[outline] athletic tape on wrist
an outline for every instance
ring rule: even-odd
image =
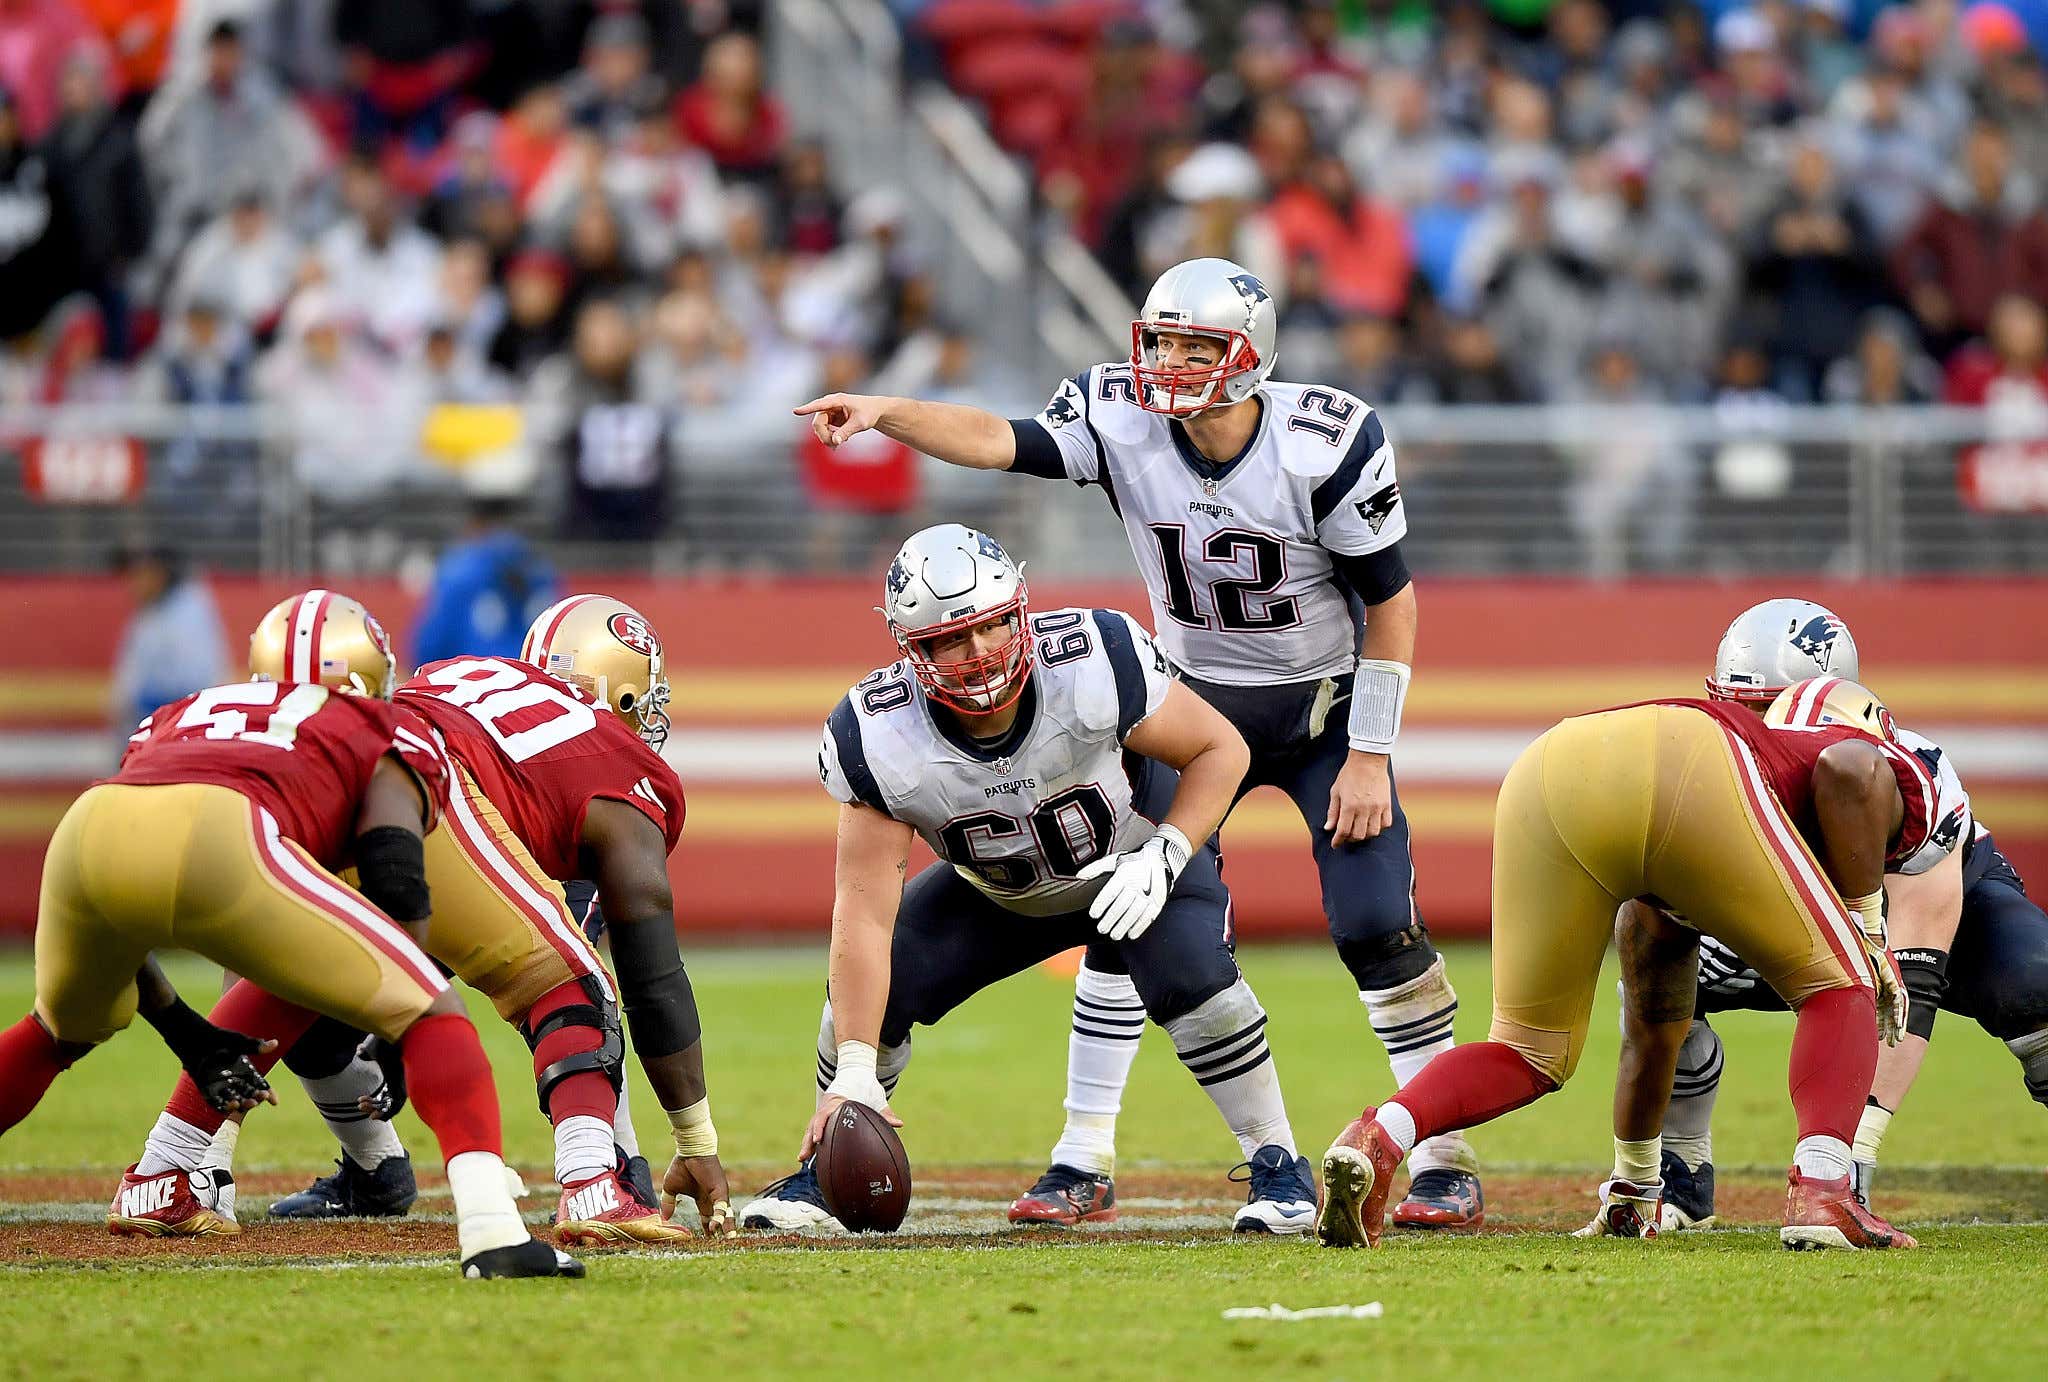
[[[718,1150],[717,1134],[709,1110],[709,1095],[680,1110],[666,1111],[672,1127],[678,1156],[685,1158],[716,1155]]]
[[[1398,737],[1406,694],[1412,674],[1409,665],[1395,661],[1360,657],[1357,662],[1347,721],[1349,747],[1359,751],[1390,754]]]

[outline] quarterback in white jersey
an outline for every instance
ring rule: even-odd
[[[2034,1099],[2048,1105],[2048,917],[2032,900],[1974,812],[1953,758],[1929,738],[1891,724],[1888,737],[1920,759],[1935,783],[1934,824],[1921,848],[1885,875],[1888,930],[1909,998],[1904,1038],[1895,1046],[1883,1047],[1853,1148],[1853,1184],[1866,1203],[1882,1137],[1924,1061],[1938,1011],[1945,1009],[1973,1019],[2014,1051]],[[1724,1064],[1724,1047],[1705,1016],[1730,1009],[1781,1009],[1784,1005],[1742,957],[1709,936],[1700,941],[1695,1017],[1681,1046],[1660,1148],[1663,1229],[1702,1227],[1715,1217],[1711,1117]],[[1734,619],[1721,642],[1707,687],[1710,696],[1764,711],[1785,687],[1819,675],[1857,680],[1861,665],[1848,625],[1826,608],[1807,600],[1783,598],[1757,604]]]
[[[969,406],[835,393],[800,407],[822,442],[835,446],[871,427],[946,462],[1100,487],[1122,521],[1149,594],[1154,632],[1178,678],[1227,717],[1252,750],[1241,792],[1271,784],[1291,797],[1309,829],[1330,935],[1402,1083],[1451,1045],[1457,999],[1416,909],[1409,833],[1391,768],[1417,633],[1416,598],[1400,548],[1408,525],[1385,427],[1369,404],[1337,388],[1273,381],[1277,330],[1272,297],[1258,277],[1226,259],[1196,259],[1174,266],[1155,283],[1133,325],[1130,358],[1092,366],[1060,384],[1036,418],[1008,420]],[[1013,1207],[1013,1216],[1036,1222],[1074,1222],[1076,1203],[1113,1173],[1115,1119],[1135,1048],[1136,994],[1090,954],[1077,983],[1065,1129],[1046,1177]],[[1472,1227],[1484,1217],[1475,1157],[1459,1133],[1420,1144],[1409,1162],[1415,1178],[1393,1221],[1407,1227]]]
[[[1305,1234],[1317,1200],[1309,1164],[1295,1147],[1264,1032],[1266,1016],[1232,958],[1228,895],[1209,839],[1232,800],[1249,754],[1222,715],[1167,676],[1167,662],[1135,619],[1110,609],[1067,609],[1031,615],[1021,572],[991,537],[953,523],[914,534],[889,567],[883,607],[903,657],[859,682],[827,717],[819,773],[840,811],[829,987],[818,1043],[818,1100],[797,1171],[741,1210],[741,1225],[772,1230],[832,1226],[808,1159],[832,1109],[848,1098],[882,1111],[909,1057],[912,1026],[933,1024],[976,991],[1078,944],[1102,944],[1223,1114],[1250,1167],[1250,1200],[1233,1218],[1238,1231]],[[924,837],[941,860],[903,886],[912,835]],[[1089,1221],[1115,1218],[1114,1190],[1090,1202]]]

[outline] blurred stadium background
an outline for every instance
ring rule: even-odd
[[[960,399],[1023,417],[1082,365],[1127,354],[1133,303],[1160,268],[1196,253],[1240,259],[1282,298],[1280,377],[1335,382],[1382,408],[1397,444],[1424,615],[1402,773],[1425,912],[1441,931],[1483,932],[1492,792],[1518,748],[1563,713],[1697,687],[1728,618],[1755,599],[1796,592],[1829,603],[1857,632],[1866,681],[1957,758],[1981,815],[2023,873],[2048,875],[2048,2],[1414,0],[771,0],[0,0],[0,934],[27,935],[47,832],[143,709],[238,672],[242,634],[274,598],[316,581],[361,597],[394,628],[404,661],[502,646],[557,589],[599,586],[638,604],[668,639],[691,820],[675,862],[680,918],[693,933],[818,932],[827,924],[832,809],[813,781],[816,728],[845,685],[891,651],[871,614],[880,563],[908,530],[943,517],[984,525],[1032,562],[1036,600],[1145,607],[1122,535],[1099,500],[1068,487],[951,470],[875,437],[829,454],[788,413],[830,388]],[[1314,934],[1322,920],[1291,808],[1261,793],[1233,821],[1228,865],[1247,932]]]

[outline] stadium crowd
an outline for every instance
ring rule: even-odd
[[[422,421],[439,404],[527,403],[539,459],[497,487],[546,493],[564,535],[639,540],[667,530],[674,479],[698,449],[775,437],[814,508],[896,515],[921,502],[915,457],[886,439],[853,456],[805,443],[787,408],[830,387],[972,398],[1008,412],[1034,408],[1046,385],[987,353],[936,297],[901,195],[832,167],[816,131],[797,129],[763,76],[762,5],[726,0],[0,0],[0,406],[136,399],[235,406],[268,399],[291,421],[292,466],[314,496],[343,508],[447,478]],[[1577,0],[1307,0],[1250,7],[1221,0],[890,0],[904,26],[911,79],[942,78],[985,110],[995,136],[1033,165],[1049,218],[1073,227],[1134,299],[1167,263],[1208,252],[1244,262],[1280,297],[1283,373],[1340,384],[1375,403],[1950,401],[2048,413],[2048,86],[2028,5],[1777,0],[1745,5]],[[174,447],[150,483],[177,485],[196,462]]]

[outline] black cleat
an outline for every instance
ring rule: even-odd
[[[619,1154],[619,1167],[621,1176],[641,1203],[650,1206],[658,1206],[661,1202],[654,1185],[649,1161],[643,1156],[624,1157],[622,1150]]]
[[[417,1188],[409,1157],[402,1155],[386,1158],[372,1171],[365,1171],[344,1152],[335,1174],[316,1179],[310,1186],[271,1205],[269,1216],[290,1219],[318,1219],[342,1217],[403,1217],[417,1198]]]
[[[1687,1168],[1682,1158],[1667,1148],[1662,1154],[1660,1171],[1663,1181],[1663,1229],[1668,1232],[1711,1227],[1715,1217],[1715,1180],[1713,1163],[1704,1161],[1696,1170]]]
[[[579,1279],[585,1276],[585,1268],[580,1261],[537,1239],[529,1238],[523,1243],[485,1250],[461,1261],[461,1273],[465,1279],[553,1277]]]

